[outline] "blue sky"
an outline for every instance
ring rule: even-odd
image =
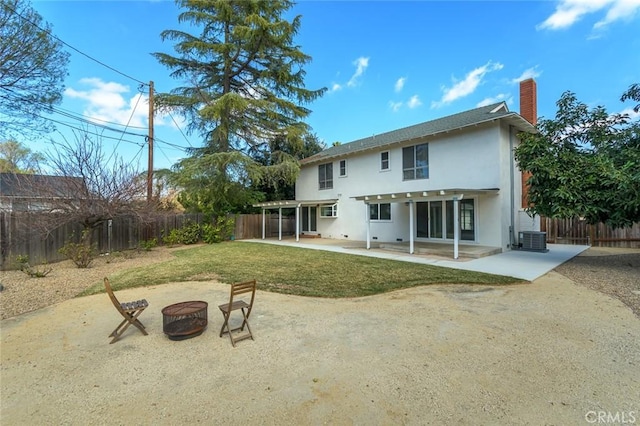
[[[290,15],[302,15],[302,24],[296,43],[314,60],[304,68],[307,73],[305,82],[308,89],[328,88],[326,95],[307,106],[313,111],[307,121],[321,140],[329,146],[336,141],[344,143],[499,101],[506,101],[510,110],[519,112],[518,80],[535,77],[538,88],[538,116],[551,118],[556,112],[555,102],[568,89],[590,106],[603,105],[610,112],[631,112],[632,103],[620,103],[620,95],[633,83],[640,83],[640,0],[483,1],[301,1],[291,8]],[[165,93],[180,84],[149,53],[158,52],[175,53],[171,42],[161,42],[160,33],[165,29],[178,29],[178,7],[171,1],[76,1],[34,0],[32,5],[53,28],[54,35],[83,54],[68,47],[71,57],[62,109],[109,123],[111,127],[122,129],[129,122],[129,132],[146,135],[148,108],[146,93],[138,91],[139,83],[154,80],[156,91]],[[203,145],[199,135],[187,135],[178,115],[155,117],[155,168],[168,167],[186,155],[182,147]],[[145,170],[147,166],[147,153],[143,136],[104,132],[104,151],[117,153]],[[41,152],[49,145],[38,140],[30,147]],[[61,133],[69,134],[68,126],[57,126]]]

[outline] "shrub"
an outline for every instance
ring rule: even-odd
[[[39,278],[46,277],[46,275],[52,271],[52,268],[48,268],[44,267],[41,269],[38,267],[34,267],[30,266],[29,261],[29,255],[19,255],[15,258],[20,265],[20,270],[32,278]]]
[[[180,244],[181,237],[180,236],[180,230],[178,229],[172,229],[169,234],[169,235],[163,237],[163,242],[164,244],[169,246],[170,247],[175,245]]]
[[[204,242],[209,244],[221,242],[230,239],[235,228],[235,219],[232,217],[224,217],[222,216],[217,218],[215,225],[213,224],[204,224],[202,227],[202,238]]]
[[[183,244],[195,244],[200,241],[201,233],[201,228],[199,224],[193,221],[187,220],[184,225],[180,230],[180,242]]]
[[[156,238],[152,238],[152,239],[140,241],[139,246],[142,250],[147,251],[151,251],[151,249],[157,246],[157,242],[158,242]]]
[[[67,241],[64,246],[59,249],[59,252],[74,262],[78,268],[88,268],[97,255],[97,246],[89,244],[88,240],[89,230],[83,231],[79,244],[71,241]],[[74,239],[72,234],[70,239]]]

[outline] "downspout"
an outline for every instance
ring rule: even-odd
[[[509,239],[510,243],[509,248],[513,249],[516,244],[515,241],[515,232],[514,228],[515,220],[515,181],[514,170],[515,166],[514,151],[513,130],[513,126],[509,125],[510,168],[510,192],[511,196],[510,203],[510,218],[509,235]]]

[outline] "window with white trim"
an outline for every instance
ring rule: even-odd
[[[327,164],[322,164],[318,166],[319,186],[319,190],[328,189],[333,189],[333,163],[325,163]]]
[[[344,177],[347,176],[347,161],[346,159],[344,160],[340,160],[339,165],[339,175],[340,177]]]
[[[380,170],[389,170],[390,166],[390,155],[389,151],[384,151],[386,152],[381,152],[380,157]]]
[[[379,204],[369,204],[369,216],[370,220],[375,221],[391,221],[391,203],[381,203]]]
[[[403,180],[429,179],[429,172],[428,143],[423,144],[403,148],[402,154],[403,156]]]
[[[320,217],[323,218],[334,218],[338,216],[338,211],[337,202],[336,204],[330,205],[321,206],[320,209]]]

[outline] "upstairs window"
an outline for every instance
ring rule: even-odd
[[[347,160],[340,160],[339,165],[339,175],[340,177],[344,177],[347,176]]]
[[[403,148],[402,155],[403,153],[403,180],[409,180],[426,179],[429,177],[428,156],[428,143]]]
[[[333,173],[332,169],[333,163],[327,163],[325,164],[318,165],[319,187],[320,190],[329,189],[333,189]]]
[[[389,161],[389,151],[385,151],[380,154],[380,170],[389,170],[390,166]]]

